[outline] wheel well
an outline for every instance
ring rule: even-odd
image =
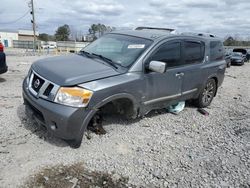
[[[127,98],[118,98],[120,99],[116,99],[109,102],[100,107],[98,111],[102,114],[104,115],[113,114],[119,114],[123,116],[125,116],[125,118],[132,118],[136,116],[137,114],[137,110],[135,110],[134,106],[133,101]]]

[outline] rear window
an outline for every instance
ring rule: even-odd
[[[204,50],[205,48],[204,43],[200,42],[186,41],[184,43],[185,62],[185,64],[193,64],[202,62],[202,61],[204,58]]]
[[[233,49],[233,52],[239,52],[245,55],[246,53],[247,55],[247,50],[243,49]]]
[[[210,44],[210,61],[216,61],[223,60],[224,56],[224,49],[223,45],[221,41],[211,41]]]

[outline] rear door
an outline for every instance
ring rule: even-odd
[[[218,40],[213,40],[215,41],[210,41],[209,46],[209,62],[205,64],[207,64],[207,77],[211,77],[211,75],[215,76],[218,80],[217,86],[220,86],[224,78],[224,74],[226,69],[226,63],[224,53],[225,55],[224,47],[222,42]]]

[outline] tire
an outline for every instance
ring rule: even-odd
[[[194,101],[196,106],[199,108],[203,108],[209,106],[211,103],[216,93],[217,87],[217,85],[215,79],[209,79],[206,83],[199,95],[199,97]]]

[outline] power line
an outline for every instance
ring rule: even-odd
[[[30,11],[28,10],[25,14],[15,20],[8,22],[0,22],[0,24],[12,24],[17,22],[23,18],[28,14],[29,14]]]

